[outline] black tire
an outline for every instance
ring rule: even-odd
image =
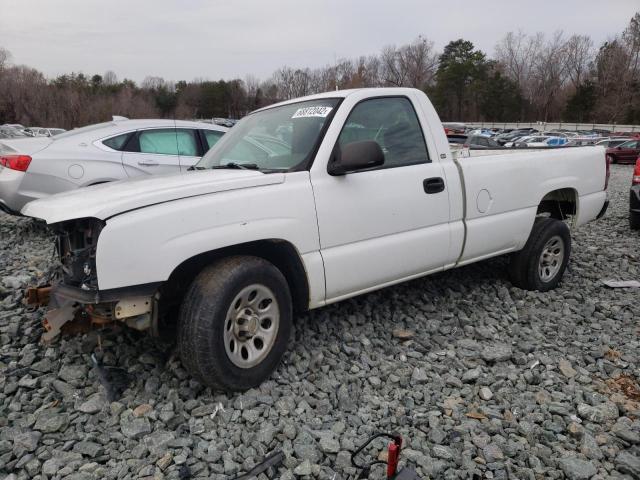
[[[529,237],[524,247],[521,251],[512,254],[509,267],[509,272],[512,283],[517,287],[528,290],[546,291],[556,288],[562,278],[570,257],[571,243],[570,230],[564,222],[551,218],[541,218],[536,220]],[[562,244],[561,248],[563,253],[562,258],[548,268],[541,266],[541,258],[547,246],[555,250],[559,240]],[[550,277],[544,278],[541,268],[545,275],[551,275]],[[555,245],[547,245],[553,240]]]
[[[640,213],[630,212],[629,217],[629,225],[631,230],[640,230]]]
[[[181,306],[178,328],[178,348],[184,367],[195,377],[209,387],[230,391],[242,391],[257,386],[267,378],[279,364],[286,350],[292,326],[292,301],[287,281],[279,269],[264,259],[250,256],[234,256],[219,260],[202,271],[191,284]],[[233,335],[238,321],[228,322],[229,318],[237,314],[230,308],[238,296],[255,284],[273,294],[273,300],[279,312],[279,321],[273,323],[277,326],[272,342],[264,353],[258,352],[265,357],[254,366],[244,368],[234,364],[233,353],[227,353],[225,335]],[[234,348],[238,349],[235,362],[241,359],[237,358],[244,341],[251,341],[241,336]],[[254,329],[262,328],[255,321]],[[261,339],[250,337],[255,342]],[[244,306],[237,311],[245,311]],[[266,342],[261,342],[264,349]],[[233,324],[231,329],[226,327]]]

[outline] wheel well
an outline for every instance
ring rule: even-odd
[[[263,258],[277,267],[285,276],[291,292],[294,310],[299,312],[308,310],[309,300],[309,289],[307,276],[301,259],[295,247],[289,242],[278,239],[268,239],[231,246],[202,253],[188,259],[176,267],[162,287],[162,297],[167,307],[178,306],[194,278],[207,266],[217,259],[235,255],[249,255]]]
[[[576,190],[569,188],[564,188],[552,191],[546,194],[539,203],[537,211],[537,216],[546,216],[561,220],[565,220],[576,215],[578,206],[578,196]]]

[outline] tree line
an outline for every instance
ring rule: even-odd
[[[419,88],[429,95],[442,119],[453,121],[549,121],[640,124],[640,12],[637,12],[623,31],[596,47],[589,36],[576,35],[509,32],[498,43],[491,57],[465,39],[450,41],[440,53],[431,41],[422,35],[407,45],[385,47],[379,54],[341,60],[321,68],[294,68],[284,65],[264,81],[252,76],[241,79],[211,81],[201,79],[175,82],[151,75],[138,84],[128,79],[119,80],[114,71],[89,76],[82,73],[72,73],[49,79],[36,69],[11,63],[11,53],[0,47],[0,124],[5,123],[72,128],[110,119],[113,114],[134,118],[169,117],[185,119],[222,117],[239,118],[254,109],[279,101],[324,91],[349,88],[390,86]]]

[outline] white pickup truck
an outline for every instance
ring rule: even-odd
[[[424,93],[413,89],[387,88],[337,91],[284,102],[254,112],[237,124],[190,172],[100,185],[30,202],[21,213],[47,221],[57,233],[57,246],[62,265],[62,277],[52,292],[52,302],[44,324],[50,337],[77,314],[99,322],[116,321],[156,334],[174,327],[183,363],[193,375],[209,386],[240,391],[257,385],[274,371],[286,349],[294,312],[315,308],[400,282],[504,254],[511,254],[510,273],[513,283],[522,288],[546,291],[559,284],[570,256],[570,226],[580,226],[605,214],[608,170],[604,152],[599,146],[453,159],[439,116]]]

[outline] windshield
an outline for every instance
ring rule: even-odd
[[[272,108],[249,115],[233,127],[198,163],[195,168],[200,169],[235,167],[278,171],[291,170],[307,162],[337,106],[340,100],[335,98],[327,98],[295,103]]]

